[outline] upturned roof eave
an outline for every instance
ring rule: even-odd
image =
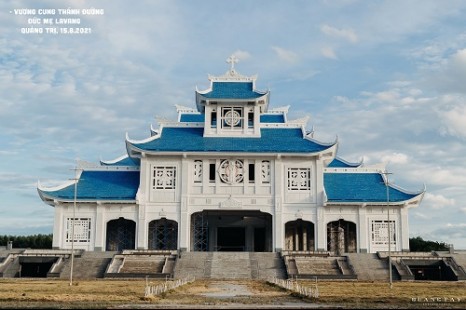
[[[110,198],[81,198],[77,197],[76,200],[77,203],[136,203],[136,198],[131,198],[125,199],[120,197]],[[60,203],[74,203],[74,198],[63,198],[51,195],[38,189],[39,195],[44,202],[52,206],[55,206],[57,202]]]
[[[304,157],[312,157],[327,153],[330,149],[334,148],[335,144],[325,145],[323,149],[318,151],[312,152],[304,152],[272,151],[268,152],[260,151],[262,152],[246,151],[213,151],[215,150],[207,151],[177,150],[153,150],[143,149],[134,145],[130,141],[126,141],[127,149],[128,153],[132,156],[136,156],[137,153],[142,156],[151,155],[197,155],[195,156],[204,155],[224,155],[238,154],[256,156],[275,156],[279,155],[283,156]]]

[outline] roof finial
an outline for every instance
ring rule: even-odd
[[[231,67],[230,71],[232,72],[236,71],[234,69],[235,62],[236,63],[240,60],[233,54],[228,58],[227,58],[226,62],[230,64],[231,66]]]

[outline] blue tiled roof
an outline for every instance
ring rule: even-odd
[[[236,138],[226,137],[203,137],[203,128],[192,128],[168,127],[163,129],[161,137],[151,141],[143,143],[133,143],[134,146],[142,150],[147,151],[166,152],[164,151],[187,152],[275,152],[300,153],[312,153],[322,151],[332,146],[329,145],[323,145],[303,138],[301,129],[285,129],[281,128],[267,129],[261,129],[261,138],[244,138],[240,137]]]
[[[211,91],[201,95],[207,98],[226,99],[254,99],[260,97],[264,95],[264,93],[260,93],[253,90],[253,82],[213,82]]]
[[[140,165],[140,159],[138,158],[134,158],[126,157],[114,163],[108,163],[101,161],[101,165],[104,166],[124,166],[139,167]]]
[[[205,119],[205,114],[191,114],[187,113],[185,114],[181,114],[180,118],[180,122],[199,122],[204,123]]]
[[[77,186],[77,200],[134,200],[139,186],[139,181],[140,175],[139,171],[112,171],[107,170],[103,171],[83,171]],[[58,199],[69,200],[74,200],[74,184],[53,192],[43,191],[44,195]]]
[[[328,167],[337,168],[351,168],[358,167],[362,164],[356,163],[358,164],[349,163],[338,158],[335,158],[328,166]]]
[[[381,174],[377,173],[324,173],[324,185],[329,203],[330,202],[387,202],[387,193],[385,184]],[[390,202],[399,202],[406,201],[418,195],[416,194],[408,194],[389,186],[389,198]]]
[[[284,116],[283,114],[262,114],[264,115],[260,115],[260,122],[263,123],[285,123]]]

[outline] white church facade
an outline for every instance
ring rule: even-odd
[[[338,141],[323,143],[313,138],[313,132],[306,131],[307,119],[288,120],[288,107],[269,108],[269,91],[256,90],[256,77],[243,76],[234,69],[235,59],[230,57],[231,69],[221,76],[209,76],[210,87],[202,91],[196,90],[194,108],[177,106],[178,117],[177,121],[159,120],[159,128],[151,128],[151,136],[141,142],[126,138],[126,154],[118,159],[94,164],[80,163],[76,180],[52,188],[38,185],[38,192],[44,202],[54,207],[53,247],[57,249],[82,249],[92,251],[119,251],[124,249],[198,251],[253,251],[260,252],[301,251],[330,251],[337,254],[350,252],[369,253],[388,250],[389,242],[391,251],[409,251],[408,209],[419,206],[425,191],[410,192],[387,182],[385,166],[366,166],[362,163],[350,163],[337,156]]]

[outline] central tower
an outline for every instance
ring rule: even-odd
[[[234,65],[239,60],[235,57],[231,56],[226,60],[231,66],[230,70],[221,76],[213,76],[209,75],[210,87],[206,90],[202,91],[196,90],[196,103],[198,111],[205,116],[204,133],[204,137],[254,137],[256,138],[261,136],[260,125],[260,114],[267,112],[269,97],[269,91],[256,91],[255,86],[256,76],[247,77],[240,74],[235,70]]]

